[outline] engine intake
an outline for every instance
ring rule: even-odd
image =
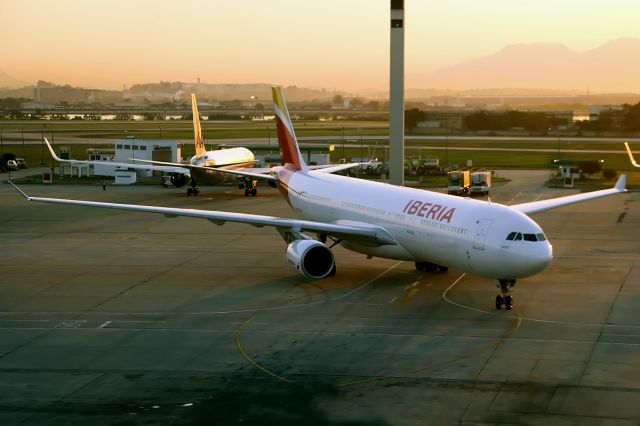
[[[331,250],[322,243],[315,240],[297,240],[287,246],[286,256],[288,263],[302,275],[309,278],[318,279],[326,277],[330,275],[334,267],[334,259]]]

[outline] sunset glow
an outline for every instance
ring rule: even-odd
[[[38,79],[80,86],[117,89],[136,83],[164,81],[201,81],[211,83],[252,83],[257,82],[348,90],[375,89],[384,90],[388,87],[389,0],[262,1],[258,0],[175,1],[155,0],[58,0],[0,0],[0,70],[25,83],[34,84]],[[589,50],[621,37],[640,38],[638,20],[640,4],[631,0],[593,1],[484,1],[458,0],[447,2],[406,0],[406,61],[407,87],[429,87],[424,76],[440,68],[498,52],[506,46],[518,43],[559,43],[579,51]]]

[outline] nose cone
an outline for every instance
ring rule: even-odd
[[[543,243],[533,244],[520,254],[520,261],[519,274],[524,277],[536,274],[546,269],[553,259],[553,252],[551,244],[545,242]]]

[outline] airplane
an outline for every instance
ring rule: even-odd
[[[626,149],[632,165],[637,168],[640,168],[640,164],[636,162],[633,155],[628,143],[626,142],[624,142]]]
[[[544,270],[553,259],[552,247],[541,228],[529,215],[576,203],[625,192],[626,175],[622,175],[613,188],[508,206],[486,201],[331,174],[331,168],[312,170],[306,165],[300,152],[282,89],[274,86],[273,95],[278,137],[282,164],[263,177],[274,184],[291,207],[303,219],[283,218],[262,215],[142,205],[123,204],[30,196],[14,186],[28,201],[118,209],[136,212],[160,213],[168,217],[182,216],[206,219],[219,226],[227,222],[243,223],[258,227],[270,226],[276,229],[286,243],[285,258],[291,267],[308,279],[322,279],[336,274],[336,264],[331,248],[337,244],[371,258],[378,257],[415,262],[416,270],[431,272],[445,272],[451,267],[461,271],[496,280],[500,290],[495,300],[496,308],[510,310],[514,304],[510,289],[519,279],[531,276]],[[236,170],[229,173],[241,174],[245,172]]]
[[[240,147],[218,150],[207,150],[203,143],[202,132],[195,94],[191,94],[192,104],[195,150],[195,154],[187,164],[141,160],[137,159],[132,161],[146,164],[126,163],[106,163],[117,169],[130,169],[160,171],[170,174],[170,182],[176,187],[183,187],[189,178],[191,184],[187,191],[187,195],[199,195],[198,183],[209,185],[216,185],[228,181],[231,175],[226,173],[227,169],[245,170],[251,168],[256,161],[252,152],[246,148]],[[245,196],[253,196],[257,195],[256,183],[259,176],[250,177],[251,173],[248,173],[237,178],[241,179],[240,188],[245,190]],[[53,158],[60,163],[75,165],[86,165],[105,164],[105,162],[74,160],[67,160],[59,158],[55,153],[48,140],[43,138]],[[268,169],[255,169],[256,171],[264,173]]]

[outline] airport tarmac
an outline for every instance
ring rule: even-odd
[[[640,193],[627,193],[534,215],[554,245],[555,259],[547,271],[516,283],[513,311],[494,311],[495,283],[453,270],[441,275],[414,271],[412,263],[373,259],[336,247],[337,276],[311,282],[288,267],[284,257],[285,245],[275,230],[236,224],[218,226],[203,220],[69,206],[28,203],[8,185],[0,184],[0,424],[269,424],[346,425],[495,424],[638,425],[640,417]],[[116,186],[25,185],[23,189],[32,195],[245,212],[289,217],[293,214],[275,190],[261,186],[258,197],[246,198],[234,187],[203,188],[202,197],[184,197],[184,190],[149,186]],[[573,190],[547,189],[541,185],[548,172],[501,172],[512,181],[493,187],[494,202],[516,203],[569,194]]]

